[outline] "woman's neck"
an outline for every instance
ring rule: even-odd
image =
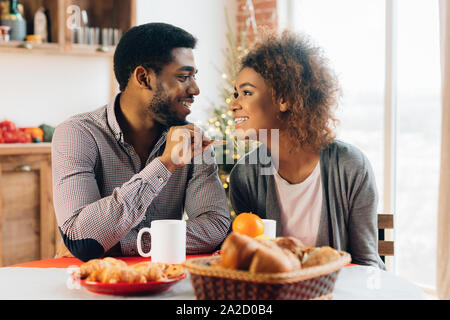
[[[271,153],[271,155],[278,164],[278,174],[285,180],[291,184],[297,184],[302,182],[308,178],[316,167],[320,159],[319,152],[310,150],[307,149],[294,144],[290,138],[286,136],[284,136],[280,133],[278,149],[277,153],[268,143],[268,148]]]

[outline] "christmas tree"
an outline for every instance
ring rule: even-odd
[[[257,143],[249,141],[241,141],[237,140],[234,134],[234,116],[233,112],[229,110],[229,106],[232,102],[234,98],[234,92],[235,80],[239,72],[240,62],[241,58],[248,52],[248,48],[251,44],[248,40],[249,32],[257,33],[255,18],[252,1],[248,0],[245,6],[246,21],[244,30],[240,31],[237,38],[230,23],[226,9],[225,12],[227,27],[227,32],[226,36],[228,47],[224,50],[225,62],[224,70],[217,70],[221,73],[222,83],[220,97],[221,103],[213,108],[213,115],[203,128],[211,138],[219,140],[226,140],[228,143],[224,146],[215,146],[216,157],[219,169],[219,176],[228,198],[229,192],[229,175],[232,169],[241,156],[256,147]],[[232,219],[236,216],[229,202]]]

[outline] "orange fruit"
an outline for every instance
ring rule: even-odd
[[[264,233],[264,224],[262,220],[258,215],[251,213],[242,213],[237,215],[233,222],[232,226],[232,230],[235,232],[246,235],[252,237],[256,237]]]

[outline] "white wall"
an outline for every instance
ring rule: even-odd
[[[70,56],[30,54],[18,54],[0,53],[0,121],[6,118],[15,122],[19,127],[36,126],[42,123],[56,125],[72,115],[95,109],[107,103],[109,99],[110,88],[108,59],[100,57]],[[211,114],[212,101],[218,101],[220,92],[221,76],[216,68],[222,69],[224,59],[222,51],[226,46],[225,5],[232,22],[235,22],[236,5],[234,0],[197,0],[193,1],[177,0],[137,0],[137,24],[152,22],[166,22],[184,28],[198,38],[198,45],[194,53],[199,72],[198,81],[201,92],[192,108],[192,114],[188,117],[190,121],[207,120]]]
[[[190,1],[182,0],[137,0],[137,24],[142,24],[150,22],[163,22],[172,24],[182,28],[194,35],[198,40],[196,49],[194,51],[195,62],[199,71],[197,75],[197,80],[200,90],[200,95],[196,97],[195,102],[192,107],[192,113],[188,116],[188,120],[194,122],[198,120],[204,122],[210,118],[212,114],[213,102],[219,103],[220,86],[222,82],[221,74],[217,69],[222,70],[225,60],[223,50],[227,47],[226,34],[227,30],[226,26],[225,9],[226,7],[230,21],[233,26],[236,20],[237,1],[233,0],[194,0]]]
[[[98,57],[70,56],[35,54],[20,54],[0,53],[0,120],[7,118],[21,127],[30,126],[36,126],[45,123],[55,126],[72,115],[95,109],[107,103],[109,96],[109,63],[107,58]]]

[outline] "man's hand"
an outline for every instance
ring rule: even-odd
[[[179,168],[180,168],[191,162],[194,157],[204,152],[205,149],[215,141],[203,135],[201,129],[192,124],[182,126],[177,126],[171,127],[168,133],[164,152],[158,159],[165,165],[168,170],[172,172]]]

